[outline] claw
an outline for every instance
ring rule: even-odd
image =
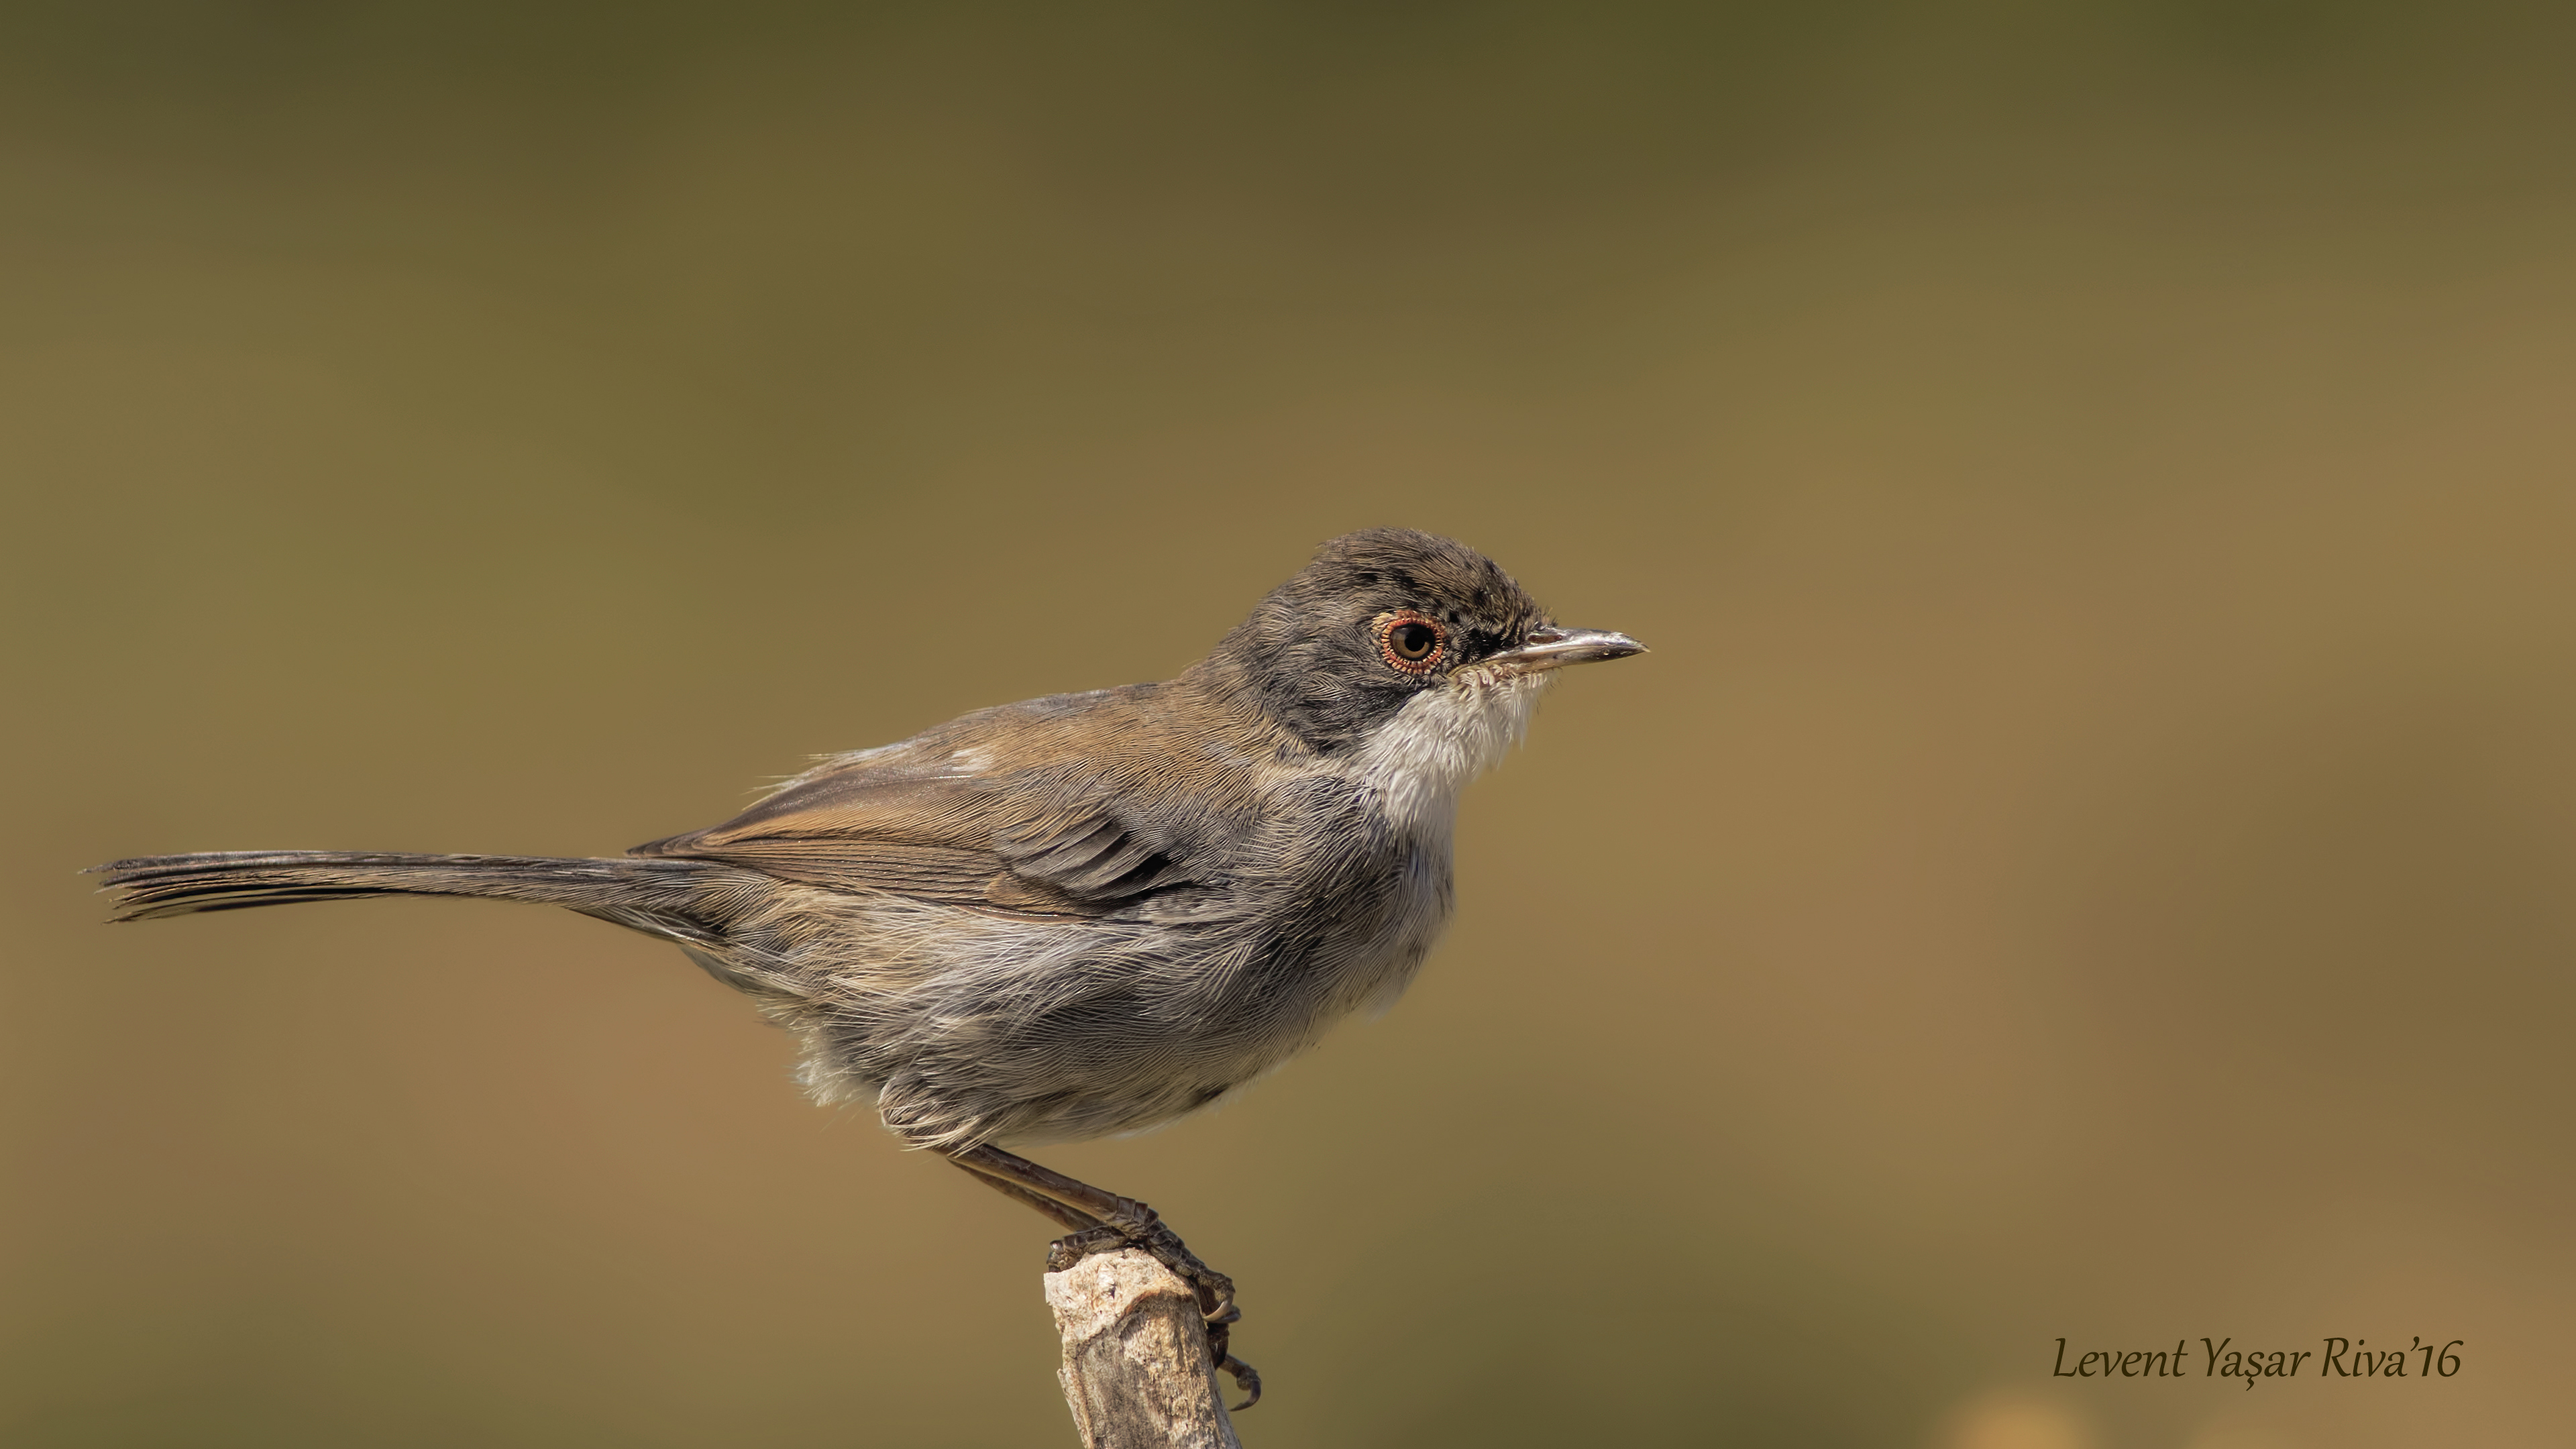
[[[1230,1412],[1243,1412],[1259,1402],[1262,1392],[1260,1376],[1250,1365],[1228,1353],[1223,1356],[1220,1367],[1233,1378],[1237,1386],[1248,1394],[1243,1403],[1232,1406]]]

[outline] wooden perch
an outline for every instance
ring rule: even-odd
[[[1223,1403],[1202,1317],[1191,1287],[1142,1250],[1128,1249],[1087,1257],[1066,1270],[1045,1274],[1045,1294],[1061,1335],[1063,1355],[1059,1377],[1086,1449],[1241,1449]]]

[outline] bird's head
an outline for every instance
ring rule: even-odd
[[[1410,529],[1372,529],[1325,543],[1310,564],[1269,594],[1219,646],[1216,656],[1253,689],[1266,712],[1309,747],[1323,753],[1361,752],[1361,766],[1400,791],[1447,796],[1476,772],[1494,763],[1521,731],[1539,691],[1561,667],[1638,655],[1644,647],[1621,633],[1560,627],[1498,564],[1463,544]]]

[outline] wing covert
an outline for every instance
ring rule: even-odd
[[[1054,768],[999,773],[970,767],[971,751],[923,762],[917,753],[898,746],[895,751],[872,751],[798,780],[721,825],[633,847],[630,855],[724,860],[788,880],[842,890],[879,891],[926,901],[1044,915],[1099,916],[1162,890],[1198,882],[1172,855],[1110,807],[1101,784]]]

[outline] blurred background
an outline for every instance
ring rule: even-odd
[[[1487,549],[1568,621],[1636,633],[1652,656],[1565,680],[1520,755],[1463,803],[1457,922],[1411,996],[1210,1117],[1045,1160],[1154,1202],[1244,1289],[1239,1345],[1272,1387],[1242,1434],[1264,1446],[1650,1442],[2096,1449],[2555,1444],[2576,1412],[2569,957],[2576,944],[2576,105],[2565,7],[2301,0],[1638,5],[14,3],[0,9],[0,809],[0,1440],[26,1446],[1071,1444],[1038,1277],[1045,1223],[792,1086],[788,1041],[666,947],[567,914],[435,901],[339,905],[108,929],[77,868],[121,855],[249,846],[595,853],[720,819],[813,753],[884,743],[974,706],[1172,674],[1333,533],[1397,522]],[[2262,1383],[2198,1377],[2201,1336],[2265,1349],[2466,1340],[2456,1378]],[[2186,1380],[2055,1379],[2057,1339],[2081,1351],[2189,1345]]]

